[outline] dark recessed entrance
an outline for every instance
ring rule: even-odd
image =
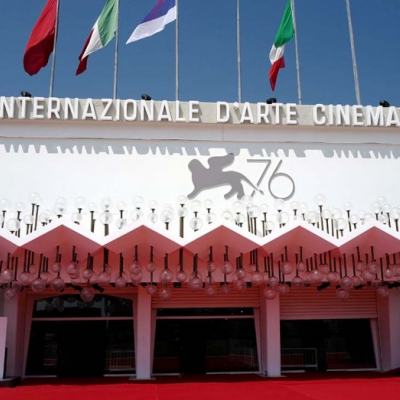
[[[31,343],[27,370],[28,374],[55,374],[61,377],[70,377],[101,376],[104,372],[105,356],[106,334],[105,323],[100,321],[86,322],[80,322],[72,321],[70,322],[34,322],[32,328]]]
[[[281,322],[282,368],[288,370],[293,369],[320,370],[318,371],[349,369],[368,369],[376,367],[370,323],[369,319],[359,319],[355,320],[307,320],[285,321]]]
[[[61,296],[54,298],[45,299],[36,302],[32,322],[27,364],[27,375],[54,375],[62,377],[94,377],[106,374],[133,373],[135,368],[133,325],[131,301],[107,296],[98,296],[91,304],[83,304],[77,296]]]
[[[258,361],[254,318],[237,319],[233,318],[193,319],[157,319],[153,373],[160,373],[204,374],[210,372],[242,372],[258,371]]]

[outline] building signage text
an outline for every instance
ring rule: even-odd
[[[27,97],[0,97],[0,119],[39,120],[72,120],[140,122],[203,123],[235,124],[276,125],[292,126],[297,125],[367,127],[400,127],[400,110],[393,106],[384,108],[380,107],[349,105],[328,105],[300,106],[290,103],[285,104],[277,103],[273,104],[261,103],[229,103],[225,102],[209,103],[201,103],[197,101],[181,102],[131,100],[133,99],[119,100],[103,99],[99,100],[70,98],[61,99],[57,98]],[[306,122],[302,121],[302,114],[306,114]]]

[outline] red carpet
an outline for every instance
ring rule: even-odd
[[[400,376],[390,376],[374,374],[362,374],[364,375],[294,376],[278,379],[265,379],[252,376],[211,376],[191,379],[165,378],[143,383],[121,379],[87,380],[30,380],[15,388],[0,388],[0,400],[11,400],[161,400],[259,400],[263,399],[282,400],[400,400]]]

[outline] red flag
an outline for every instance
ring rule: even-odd
[[[24,57],[24,69],[29,75],[33,75],[39,72],[39,70],[47,65],[50,56],[53,50],[54,46],[55,35],[57,15],[57,0],[48,0],[46,5],[41,14],[34,27],[26,47]]]

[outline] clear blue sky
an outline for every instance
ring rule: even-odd
[[[202,101],[236,101],[236,0],[180,0],[181,52],[181,100],[195,99]],[[351,103],[355,102],[350,50],[344,0],[297,0],[298,34],[302,68],[303,95],[305,103]],[[383,98],[394,104],[400,105],[400,0],[352,0],[352,9],[361,84],[362,103],[375,105]],[[154,4],[155,0],[121,0],[121,37],[119,98],[139,98],[142,93],[148,93],[155,99],[174,99],[175,71],[174,24],[170,24],[165,31],[155,36],[127,46],[125,42],[133,29]],[[91,56],[87,73],[77,78],[74,74],[77,64],[77,59],[86,38],[103,5],[105,0],[61,0],[60,28],[58,45],[55,95],[59,97],[108,97],[112,96],[113,44]],[[23,72],[22,58],[26,42],[33,26],[46,0],[1,0],[1,25],[0,95],[17,95],[22,90],[27,90],[38,96],[47,96],[50,68],[46,68],[33,78]],[[242,20],[243,99],[247,101],[263,101],[272,95],[267,78],[269,50],[273,41],[286,0],[242,0]],[[294,46],[291,42],[286,51],[287,68],[280,74],[276,95],[282,102],[296,102]]]

